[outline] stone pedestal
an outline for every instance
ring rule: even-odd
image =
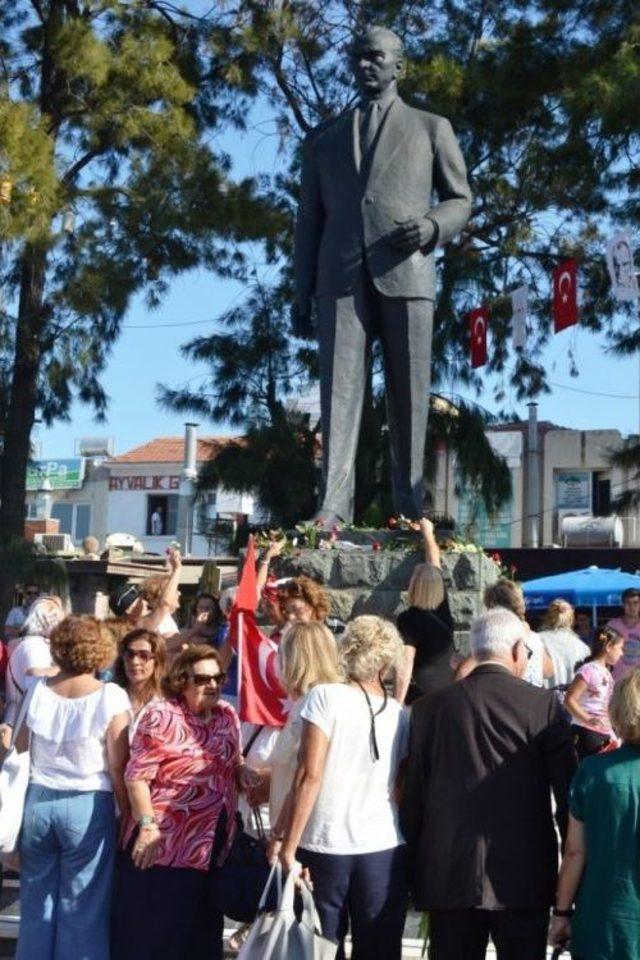
[[[402,549],[377,551],[360,547],[352,549],[302,549],[289,556],[282,556],[273,562],[273,572],[278,577],[306,575],[323,585],[331,599],[332,614],[345,621],[361,614],[374,614],[393,619],[407,606],[406,591],[415,566],[425,560],[422,550]],[[500,574],[498,566],[482,552],[450,551],[442,553],[442,569],[454,621],[456,646],[466,653],[468,628],[471,622],[483,609],[482,599],[485,588],[496,581]]]

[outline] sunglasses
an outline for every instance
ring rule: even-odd
[[[155,655],[152,651],[144,650],[140,650],[127,648],[124,652],[124,657],[131,661],[137,658],[145,663],[154,659]]]
[[[211,683],[215,683],[218,686],[222,686],[226,679],[226,673],[220,672],[214,675],[202,674],[192,674],[191,678],[196,686],[203,687]]]

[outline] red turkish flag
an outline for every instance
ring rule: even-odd
[[[238,655],[238,711],[240,720],[282,728],[287,721],[288,697],[280,682],[277,666],[277,644],[262,632],[256,624],[255,613],[257,602],[255,551],[253,537],[249,537],[246,557],[229,621],[229,642]]]
[[[469,312],[468,317],[470,340],[470,346],[471,366],[475,368],[485,365],[487,361],[487,330],[489,318],[489,310],[485,305]]]
[[[262,632],[256,623],[254,612],[240,611],[234,606],[230,618],[229,640],[233,648],[237,650],[239,659],[238,710],[240,720],[276,727],[283,727],[286,723],[289,706],[288,695],[281,685],[277,664],[277,644]]]
[[[556,333],[570,326],[577,324],[579,316],[577,296],[577,278],[578,262],[574,259],[569,259],[556,266],[553,270],[553,306],[554,328]]]
[[[239,610],[246,611],[255,612],[257,605],[257,581],[255,547],[253,535],[249,535],[248,544],[245,560],[237,590],[233,606]]]

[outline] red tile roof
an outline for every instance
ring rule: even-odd
[[[136,463],[140,464],[167,463],[182,464],[184,455],[184,437],[158,437],[127,452],[112,458],[108,462],[113,464],[124,463]],[[197,439],[197,461],[201,462],[215,459],[223,447],[231,443],[238,442],[241,438],[228,436],[218,436],[216,437],[201,437]]]

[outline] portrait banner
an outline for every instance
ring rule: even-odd
[[[634,302],[640,298],[640,294],[634,259],[632,239],[629,232],[618,232],[610,238],[607,244],[607,264],[611,281],[613,295],[618,301],[627,302]]]

